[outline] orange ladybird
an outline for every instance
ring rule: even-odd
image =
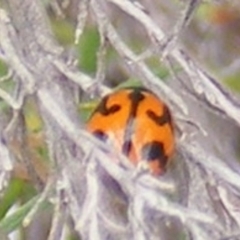
[[[147,166],[152,174],[157,175],[164,173],[170,157],[172,156],[175,146],[175,141],[173,124],[170,112],[167,106],[154,94],[150,91],[141,87],[135,88],[125,88],[112,93],[103,98],[91,116],[87,124],[87,129],[100,139],[104,141],[110,141],[116,149],[128,157],[133,164],[136,165],[143,161],[147,162]]]

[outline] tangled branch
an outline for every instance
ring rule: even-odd
[[[39,200],[24,223],[28,224],[37,210],[40,202],[55,195],[55,210],[49,240],[63,238],[63,226],[68,225],[67,215],[71,216],[76,232],[84,239],[176,239],[176,234],[183,235],[187,239],[201,240],[212,239],[219,240],[239,232],[240,220],[236,212],[239,212],[240,168],[234,153],[226,160],[214,152],[205,150],[200,141],[192,141],[191,136],[179,139],[177,161],[169,173],[158,178],[151,176],[142,169],[136,169],[131,166],[125,157],[114,153],[108,145],[98,141],[84,130],[84,124],[80,122],[73,96],[73,88],[79,87],[89,94],[98,90],[103,94],[111,90],[104,84],[106,50],[109,44],[115,50],[129,73],[139,78],[141,82],[169,103],[174,113],[180,113],[186,117],[190,115],[189,106],[181,93],[169,86],[153,73],[140,53],[138,56],[120,35],[109,14],[109,3],[135,19],[138,24],[145,29],[153,49],[151,53],[164,62],[170,59],[180,66],[185,78],[175,78],[174,80],[194,96],[203,106],[207,106],[213,114],[220,115],[240,127],[240,103],[216,80],[191,59],[181,47],[178,41],[180,33],[187,25],[200,2],[191,0],[185,9],[182,19],[170,35],[166,34],[154,21],[148,13],[134,1],[122,0],[83,0],[79,2],[79,13],[75,36],[76,44],[83,34],[87,22],[87,18],[91,13],[100,35],[100,44],[96,76],[91,77],[77,69],[76,65],[66,63],[63,57],[63,49],[55,41],[48,24],[45,10],[38,0],[13,0],[9,3],[9,10],[0,9],[0,57],[7,65],[10,73],[4,79],[12,78],[15,84],[14,95],[0,88],[0,97],[15,111],[22,110],[26,99],[32,96],[37,103],[44,126],[50,159],[55,167]],[[14,160],[11,156],[10,142],[6,142],[11,131],[6,131],[6,126],[1,126],[0,155],[0,190],[5,186],[14,165]],[[113,155],[119,164],[112,161]],[[193,119],[197,122],[202,120]]]

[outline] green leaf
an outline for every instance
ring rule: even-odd
[[[0,76],[5,76],[3,75],[7,74],[7,66],[4,62],[0,60]]]
[[[234,91],[239,93],[240,91],[240,84],[239,77],[239,73],[235,74],[233,76],[229,76],[228,78],[224,80],[224,83]]]
[[[25,218],[27,215],[29,213],[36,203],[40,196],[41,195],[37,195],[32,198],[27,202],[23,205],[18,208],[15,212],[6,217],[0,221],[0,230],[1,228],[4,232],[9,233],[13,231],[22,226],[22,223]],[[50,206],[49,202],[45,201],[41,202],[38,210],[42,210]]]
[[[89,28],[87,29],[86,29],[80,39],[78,46],[78,53],[80,65],[80,68],[88,73],[92,73],[96,71],[97,53],[99,47],[100,41],[98,32],[96,28]]]
[[[123,88],[134,87],[138,87],[142,86],[142,83],[136,78],[129,78],[128,80],[124,81],[125,82],[119,84],[114,90],[118,90]]]
[[[32,185],[25,181],[20,179],[14,178],[13,177],[10,182],[7,189],[5,191],[3,196],[0,201],[0,219],[2,219],[10,208],[18,201],[20,200],[22,201],[26,201],[31,198],[36,194],[36,191]]]
[[[34,197],[26,203],[20,207],[12,214],[6,217],[0,221],[0,230],[1,228],[4,232],[9,233],[13,231],[19,227],[22,223],[22,222],[28,213],[32,208],[36,202],[39,196],[36,196]]]
[[[59,20],[53,19],[52,18],[51,25],[52,29],[55,35],[55,36],[59,42],[63,45],[69,45],[73,44],[74,40],[74,29],[73,25],[66,21],[62,19],[57,19]]]
[[[95,108],[97,105],[98,101],[94,100],[95,101],[90,101],[85,103],[81,103],[79,107],[79,111],[81,120],[84,122],[86,122],[89,118],[92,113],[92,112]]]
[[[5,215],[6,213],[16,201],[20,195],[21,195],[24,183],[24,182],[18,179],[13,179],[10,183],[3,196],[0,202],[0,219],[2,219]]]

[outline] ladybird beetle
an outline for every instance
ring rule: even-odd
[[[175,146],[175,141],[173,124],[171,114],[167,106],[152,92],[142,87],[135,88],[125,88],[112,93],[103,98],[91,116],[87,124],[87,129],[102,141],[110,141],[116,149],[128,157],[133,164],[136,165],[143,161],[147,163],[148,168],[153,175],[159,175],[164,173],[169,159],[173,154]]]

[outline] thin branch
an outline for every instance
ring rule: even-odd
[[[57,0],[53,0],[49,2],[49,3],[52,8],[54,12],[58,17],[63,18],[65,17],[65,15],[61,8],[61,7],[58,2]]]
[[[79,2],[78,9],[78,15],[77,26],[75,32],[75,39],[74,43],[77,44],[78,44],[81,36],[84,30],[85,25],[86,25],[88,14],[88,8],[89,0],[82,0]]]
[[[186,28],[192,17],[192,16],[196,9],[202,1],[203,0],[189,0],[189,2],[185,4],[187,5],[182,13],[182,15],[175,26],[172,33],[168,36],[166,40],[163,41],[162,46],[162,51],[163,51],[162,55],[162,59],[163,59],[174,49],[177,44],[179,38],[182,31]]]
[[[48,238],[48,240],[64,240],[64,227],[66,227],[66,206],[65,199],[63,199],[63,189],[58,187],[57,190],[57,197],[54,202],[55,207],[54,210],[54,214],[53,216],[51,229]],[[58,185],[58,182],[57,183]]]
[[[9,150],[7,145],[6,144],[2,135],[0,135],[0,160],[1,158],[0,165],[0,192],[2,192],[5,188],[10,178],[11,171],[13,170],[13,165],[14,159],[13,161],[12,155]]]
[[[48,180],[46,185],[43,191],[40,195],[32,209],[29,212],[25,217],[23,221],[23,226],[28,226],[32,221],[32,220],[40,207],[43,203],[49,196],[50,193],[53,189],[53,187],[56,182],[55,176],[51,176]]]
[[[9,69],[6,75],[5,75],[1,77],[0,78],[0,82],[3,82],[9,80],[13,75],[13,71],[10,69]]]
[[[219,159],[209,153],[204,151],[197,143],[192,142],[191,144],[181,143],[179,143],[179,148],[181,152],[185,155],[186,160],[194,161],[195,162],[200,165],[205,169],[212,172],[218,178],[216,179],[221,179],[225,182],[240,190],[240,167],[237,169],[232,170],[224,161],[224,160]]]
[[[13,71],[19,75],[24,83],[26,88],[27,92],[32,93],[34,92],[35,81],[33,77],[26,68],[23,59],[20,59],[18,53],[14,47],[12,40],[14,41],[17,39],[15,31],[11,25],[10,19],[9,18],[6,12],[2,9],[0,9],[0,44],[1,49],[4,51],[4,54],[6,61]]]
[[[202,101],[214,110],[222,113],[232,119],[240,126],[240,101],[233,98],[228,91],[223,88],[215,79],[211,77],[197,66],[192,59],[183,52],[179,52],[179,59],[181,62],[181,64],[187,72],[189,76],[187,80],[187,84],[191,84],[193,93],[200,97]]]
[[[94,88],[98,84],[97,81],[85,74],[79,71],[72,69],[62,61],[58,59],[52,60],[52,61],[55,67],[71,81],[72,81],[77,84],[84,90],[87,92]],[[109,92],[109,88],[105,86],[100,84],[100,88],[102,92]]]
[[[19,110],[22,107],[23,101],[19,101],[15,100],[12,96],[5,91],[0,88],[0,98],[1,98],[10,106],[15,110]]]
[[[212,108],[213,112],[216,108],[235,121],[240,126],[240,111],[239,104],[232,100],[229,95],[217,81],[211,77],[209,77],[188,57],[186,55],[179,47],[175,47],[170,55],[180,64],[189,76],[188,83],[193,86],[194,91],[196,95],[203,96],[205,100],[204,102],[209,104]],[[166,35],[149,16],[145,12],[138,8],[128,0],[105,0],[114,4],[120,8],[128,14],[136,19],[146,30],[150,38],[155,46],[157,53],[161,49],[161,45],[162,41]]]
[[[133,53],[120,37],[115,29],[108,19],[107,16],[98,1],[92,0],[91,2],[91,6],[95,14],[99,24],[105,24],[106,33],[107,37],[119,54],[125,61],[132,74],[137,76],[141,79],[157,94],[159,93],[156,89],[156,85],[159,90],[165,98],[173,104],[184,113],[186,114],[187,110],[186,106],[180,97],[173,91],[162,81],[152,73],[152,72],[146,65],[143,61],[139,61],[139,57]]]
[[[99,86],[102,84],[105,79],[106,65],[106,54],[107,50],[108,40],[106,37],[105,30],[106,32],[105,26],[106,25],[101,23],[103,22],[98,22],[99,25],[98,28],[100,36],[100,46],[97,53],[97,65],[96,80],[97,81]]]

